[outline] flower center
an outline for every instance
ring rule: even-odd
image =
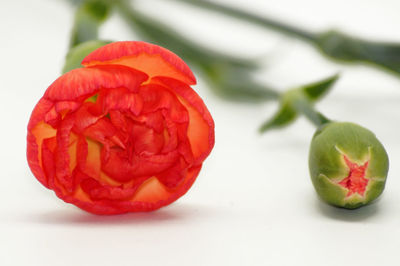
[[[366,161],[364,164],[360,165],[351,161],[348,157],[344,155],[344,159],[346,163],[349,168],[349,172],[348,176],[339,182],[338,184],[348,189],[347,197],[351,196],[352,194],[357,193],[362,196],[364,196],[365,191],[368,184],[369,180],[365,178],[366,169],[367,169],[369,162],[370,161]]]

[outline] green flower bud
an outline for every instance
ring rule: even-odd
[[[354,209],[360,207],[369,203],[375,199],[383,192],[387,176],[389,163],[387,154],[383,146],[372,132],[356,124],[344,122],[331,122],[321,126],[314,135],[311,144],[309,156],[309,166],[311,179],[317,193],[323,200],[332,205],[349,209]]]

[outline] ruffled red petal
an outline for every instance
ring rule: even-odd
[[[59,77],[46,91],[44,98],[54,101],[71,101],[79,99],[79,97],[85,97],[92,94],[102,88],[110,89],[123,87],[133,91],[137,91],[141,83],[142,83],[148,79],[148,75],[140,71],[128,67],[117,65],[103,65],[92,67],[75,69]]]
[[[137,41],[124,41],[120,42],[115,42],[104,46],[94,51],[84,58],[82,65],[89,66],[104,64],[114,64],[125,65],[144,72],[148,74],[150,77],[157,76],[168,76],[182,81],[190,85],[196,84],[196,79],[190,69],[183,60],[169,50],[153,44]]]
[[[215,143],[214,122],[208,110],[203,101],[193,89],[186,84],[174,79],[166,77],[154,77],[150,82],[160,83],[170,89],[179,96],[182,103],[188,111],[190,116],[189,120],[188,137],[192,147],[192,150],[197,162],[200,163],[209,155]]]

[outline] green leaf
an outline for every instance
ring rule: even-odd
[[[281,128],[286,126],[290,124],[295,121],[297,117],[297,113],[291,104],[291,103],[287,102],[282,104],[277,112],[272,118],[268,120],[259,128],[259,132],[262,133],[272,129]]]
[[[253,78],[248,71],[233,66],[228,64],[215,65],[209,64],[204,64],[202,67],[203,73],[206,81],[213,92],[224,99],[240,102],[248,102],[257,103],[279,98],[279,94],[275,90],[256,81]]]
[[[313,102],[318,100],[326,94],[328,93],[328,92],[339,78],[339,74],[337,74],[317,82],[310,84],[307,85],[302,88],[302,90],[308,97]]]
[[[284,127],[294,122],[300,114],[304,115],[308,119],[317,126],[319,126],[330,121],[330,120],[314,109],[314,104],[325,94],[326,94],[339,77],[338,74],[330,77],[317,82],[316,82],[293,89],[289,90],[282,95],[281,96],[279,109],[273,117],[265,122],[260,128],[259,131],[263,133],[271,129]]]
[[[244,79],[239,82],[234,82],[234,79],[227,79],[220,82],[214,82],[212,81],[209,83],[211,88],[219,96],[229,100],[241,102],[254,102],[252,103],[263,102],[278,98],[278,93],[266,86],[259,84],[254,81],[249,77],[244,77]]]
[[[82,67],[81,63],[84,57],[85,57],[90,53],[98,48],[112,42],[108,41],[94,40],[93,41],[89,41],[82,43],[81,43],[74,47],[68,52],[64,66],[61,73],[65,73],[73,69]]]
[[[337,31],[328,31],[318,35],[315,41],[317,46],[326,55],[336,60],[352,63],[364,63],[376,66],[395,74],[400,75],[400,44],[369,41],[352,37]]]

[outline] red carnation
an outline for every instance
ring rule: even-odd
[[[189,87],[197,82],[189,68],[178,56],[167,50],[158,46],[142,42],[116,42],[98,49],[87,56],[82,63],[85,67],[73,70],[61,76],[49,87],[34,109],[28,125],[27,148],[28,163],[34,175],[44,186],[55,191],[58,197],[87,211],[98,214],[114,214],[141,211],[151,211],[171,203],[184,194],[191,186],[199,173],[203,162],[214,146],[214,122],[202,99]]]

